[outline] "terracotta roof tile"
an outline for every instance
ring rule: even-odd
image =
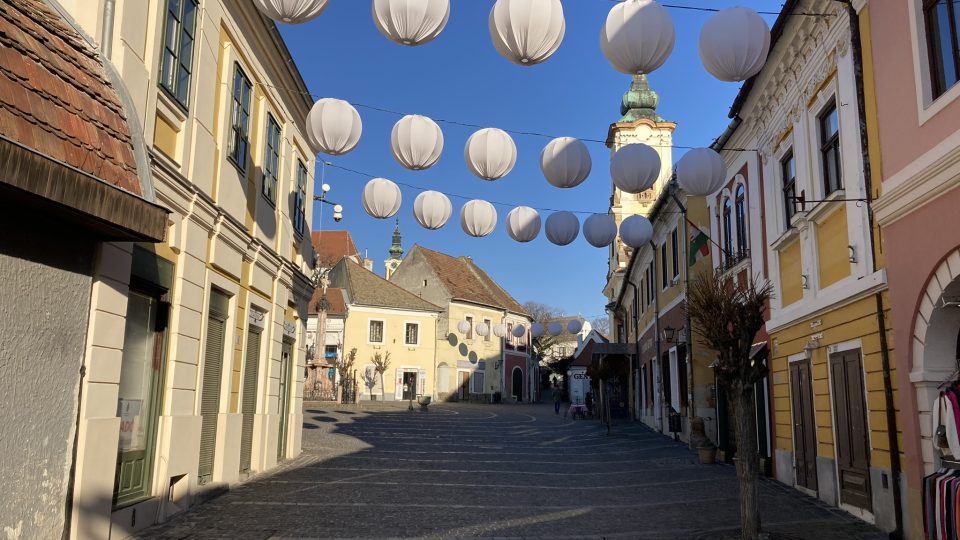
[[[344,257],[355,257],[359,260],[359,253],[348,230],[332,230],[330,231],[312,231],[312,241],[314,249],[317,254],[318,261],[321,267],[329,268],[334,266]]]
[[[0,134],[137,195],[142,195],[130,132],[119,97],[104,73],[104,67],[96,50],[52,8],[42,0],[4,0],[0,6]]]
[[[510,295],[468,257],[455,257],[431,250],[418,245],[413,249],[419,249],[452,296],[456,299],[508,310],[520,314],[527,315],[526,310]]]
[[[443,309],[431,303],[366,269],[356,262],[344,257],[334,268],[331,274],[331,285],[345,289],[349,304],[366,306],[437,312]]]
[[[316,288],[308,306],[309,314],[314,315],[320,311],[318,304],[325,296],[327,304],[326,314],[330,315],[347,315],[347,309],[342,289],[336,288],[327,288],[325,291],[321,288]]]

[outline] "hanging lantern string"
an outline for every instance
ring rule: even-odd
[[[338,169],[367,178],[375,178],[377,176],[354,169],[334,164],[330,162],[323,162],[326,166]],[[396,184],[412,189],[424,191],[429,190],[440,191],[400,181],[392,180]],[[477,198],[449,192],[441,191],[446,196],[463,200],[472,200]],[[511,208],[525,205],[502,202],[484,199],[494,205]],[[596,214],[605,214],[608,212],[603,212],[579,210],[567,210],[575,214],[593,215]],[[539,207],[531,207],[538,211],[551,212],[551,213],[562,211],[558,209]]]
[[[681,10],[704,12],[714,13],[723,10],[720,8],[713,8],[697,6],[678,5],[668,4],[659,4],[665,8]],[[795,12],[787,15],[791,16],[831,17],[835,14],[828,13]],[[779,16],[782,12],[757,11],[758,14],[765,15]],[[624,0],[606,0],[612,3],[619,3]]]
[[[355,107],[402,117],[408,114],[379,106],[354,102],[348,102]],[[429,116],[434,122],[475,129],[480,129],[491,127],[472,123]],[[539,132],[498,128],[513,135],[537,137],[551,139],[559,138],[561,136]],[[285,87],[255,82],[256,85],[286,92],[308,96],[315,100],[321,98],[311,93]],[[667,147],[691,150],[703,147],[688,146],[673,144],[666,144],[644,143],[649,146],[663,148]],[[724,147],[723,151],[740,152],[757,152],[757,149]],[[582,138],[576,138],[583,142],[595,143],[607,145],[608,141],[604,139]]]

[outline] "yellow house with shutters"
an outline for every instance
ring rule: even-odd
[[[716,211],[718,241],[727,245],[746,232],[751,240],[754,273],[765,276],[774,285],[766,331],[769,335],[769,390],[773,401],[772,422],[773,472],[776,479],[849,512],[888,531],[895,529],[894,502],[899,493],[890,450],[897,434],[888,432],[888,419],[896,415],[896,390],[884,261],[867,200],[877,197],[867,178],[869,129],[861,127],[862,111],[874,111],[868,76],[864,93],[858,92],[858,63],[869,64],[869,56],[861,59],[851,36],[861,34],[860,24],[839,4],[823,1],[802,8],[833,14],[829,17],[790,17],[799,4],[789,1],[772,29],[774,39],[765,69],[742,88],[731,110],[732,128],[722,139],[730,177],[742,172],[749,184],[743,229],[737,216],[729,226],[724,203]]]
[[[348,357],[355,348],[354,368],[359,399],[389,401],[409,400],[424,396],[436,397],[434,391],[434,378],[436,370],[437,332],[440,308],[386,280],[348,258],[342,258],[329,273],[330,286],[342,289],[347,311],[347,315],[344,323],[343,356]],[[382,375],[376,372],[375,355],[390,361]]]

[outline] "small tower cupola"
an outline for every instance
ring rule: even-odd
[[[392,237],[392,243],[389,252],[390,257],[385,262],[385,279],[389,280],[396,269],[402,261],[404,250],[402,246],[402,242],[401,233],[399,227],[399,219],[397,219],[394,231]]]
[[[656,111],[659,101],[659,94],[651,88],[646,74],[634,75],[630,88],[624,95],[621,103],[620,112],[623,116],[618,122],[632,122],[642,118],[657,122],[665,121]]]

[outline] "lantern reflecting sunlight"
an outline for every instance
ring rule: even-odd
[[[507,334],[507,326],[503,324],[498,324],[493,327],[493,332],[496,337],[500,338],[504,338]]]
[[[614,185],[623,192],[637,194],[651,188],[659,177],[661,172],[661,159],[659,153],[647,144],[638,143],[623,146],[612,155],[610,165],[610,172]]]
[[[687,151],[676,164],[676,177],[679,187],[689,195],[694,196],[708,196],[720,190],[726,181],[726,167],[722,158],[717,152],[708,148],[699,148]]]
[[[646,217],[639,215],[633,215],[623,220],[619,230],[621,239],[624,244],[634,249],[638,249],[648,244],[653,239],[653,228],[651,223]]]
[[[436,38],[444,29],[448,21],[450,13],[450,0],[373,0],[372,8],[374,21],[379,31],[389,39],[397,43],[410,46],[422,45]]]
[[[616,4],[611,8],[601,32],[600,42],[603,53],[614,68],[627,75],[647,74],[662,66],[673,50],[675,41],[675,32],[671,17],[665,8],[653,0],[628,0]]]
[[[513,240],[523,243],[531,241],[537,237],[541,228],[541,219],[538,212],[535,209],[525,206],[513,208],[508,214],[506,220],[506,226],[508,234]]]
[[[444,194],[440,192],[431,190],[420,193],[416,198],[413,207],[413,213],[418,223],[425,228],[431,230],[436,230],[444,226],[448,221],[452,214],[452,204],[449,198]]]
[[[479,336],[484,337],[488,336],[490,334],[490,330],[489,326],[485,323],[481,322],[476,325],[476,332]]]
[[[490,234],[495,228],[497,221],[497,212],[492,204],[483,200],[471,200],[466,203],[461,210],[460,218],[462,230],[469,235],[475,237],[484,237]]]
[[[466,335],[470,332],[471,328],[471,322],[464,320],[459,322],[457,327],[459,332],[464,335]]]
[[[504,131],[496,128],[486,128],[473,133],[469,138],[465,146],[465,162],[472,173],[484,180],[495,180],[506,176],[514,167],[517,157],[517,149],[514,141],[510,135]]]
[[[362,195],[362,205],[365,211],[371,216],[378,219],[385,219],[394,216],[400,208],[402,200],[402,196],[399,187],[393,182],[389,180],[381,178],[376,178],[371,180],[365,185]]]
[[[708,20],[701,30],[699,41],[699,55],[706,70],[719,80],[729,82],[743,81],[760,72],[765,64],[769,52],[771,37],[769,28],[765,20],[754,10],[739,6],[719,11]]]
[[[254,0],[254,4],[265,16],[279,22],[290,24],[298,24],[306,22],[320,15],[327,6],[328,0]]]
[[[548,143],[541,153],[540,160],[541,169],[547,181],[555,187],[564,188],[571,188],[580,184],[589,176],[592,166],[592,160],[585,144],[580,140],[570,137],[559,137]]]
[[[396,160],[407,169],[416,170],[424,170],[434,165],[440,158],[443,149],[444,141],[442,130],[432,119],[419,115],[406,115],[394,125],[391,134],[391,150]]]
[[[496,50],[513,63],[523,66],[528,66],[540,63],[546,60],[559,48],[565,33],[565,21],[561,0],[497,0],[489,14],[489,28],[491,39]]]
[[[359,142],[362,132],[362,121],[356,109],[346,101],[332,98],[322,98],[315,103],[308,115],[306,128],[311,134],[316,145],[315,150],[330,155],[343,155],[354,149]]]

